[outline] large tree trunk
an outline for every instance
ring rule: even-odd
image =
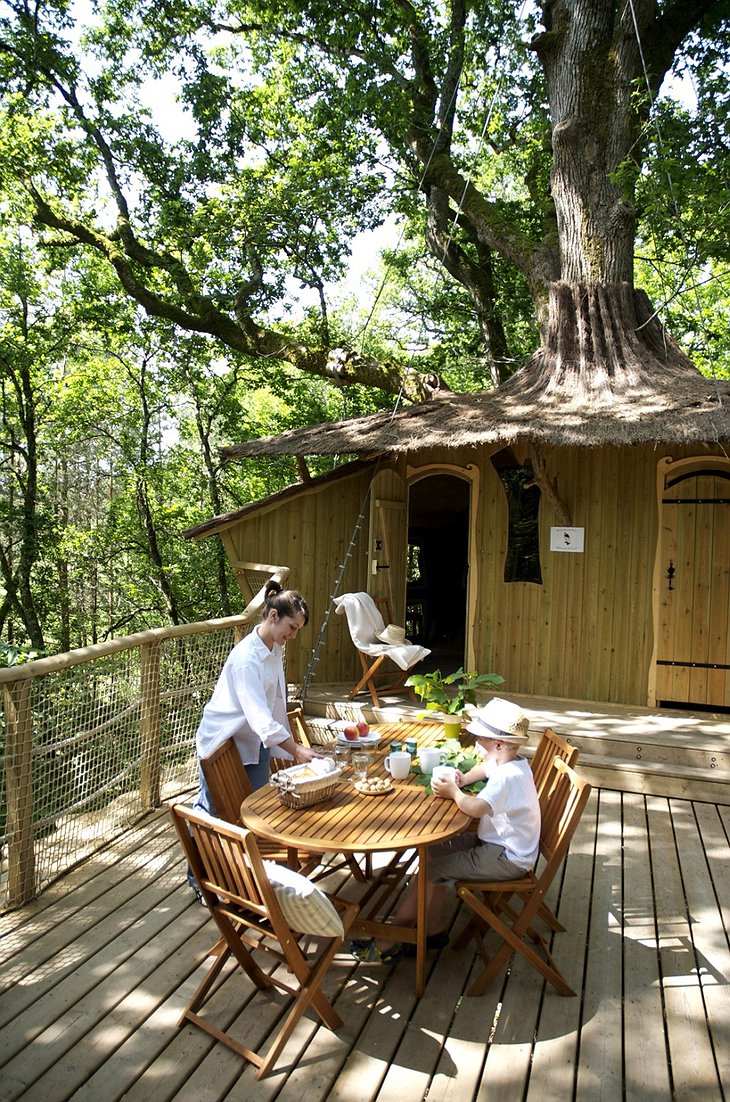
[[[544,5],[547,30],[534,44],[544,68],[551,117],[553,158],[551,188],[558,223],[561,278],[571,283],[632,283],[635,222],[631,173],[627,187],[626,165],[631,155],[638,159],[640,117],[634,100],[641,88],[636,84],[642,73],[641,59],[629,5],[616,5],[605,0],[560,0]],[[647,11],[645,0],[636,0],[636,9]],[[623,165],[624,169],[620,183],[615,176]]]
[[[642,406],[675,381],[686,381],[688,374],[699,376],[696,368],[663,328],[646,294],[627,283],[613,284],[606,283],[582,284],[561,281],[550,285],[548,323],[543,343],[520,372],[504,385],[504,391],[514,388],[524,398],[556,404],[568,414],[577,408],[606,408],[628,401],[636,405],[639,416]]]

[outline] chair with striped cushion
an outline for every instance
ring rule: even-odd
[[[300,874],[263,860],[255,836],[249,831],[178,805],[171,808],[172,817],[189,864],[220,933],[220,939],[209,955],[214,959],[177,1024],[191,1022],[256,1066],[259,1080],[272,1070],[303,1013],[311,1008],[327,1028],[337,1030],[343,1023],[320,987],[358,912],[357,904],[324,893]],[[225,964],[233,957],[259,992],[277,988],[289,997],[289,1005],[267,1050],[251,1048],[203,1011]],[[264,970],[259,962],[264,956],[284,966]]]

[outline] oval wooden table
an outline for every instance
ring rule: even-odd
[[[449,799],[440,799],[427,793],[423,787],[413,783],[415,775],[403,782],[397,782],[390,793],[380,796],[363,795],[354,788],[346,770],[342,782],[331,798],[307,808],[293,809],[283,804],[276,789],[266,786],[245,799],[240,809],[242,822],[258,836],[290,847],[318,853],[367,854],[392,851],[418,850],[416,927],[405,927],[367,917],[359,917],[352,926],[352,933],[416,944],[416,996],[422,996],[425,985],[426,921],[426,886],[428,847],[461,833],[472,821]],[[384,775],[383,761],[392,738],[404,738],[407,728],[412,735],[417,730],[420,744],[432,744],[437,736],[434,724],[424,725],[425,731],[413,724],[387,724],[373,728],[382,736],[377,750],[372,750],[372,775]]]

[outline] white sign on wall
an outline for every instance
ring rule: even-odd
[[[558,552],[567,552],[582,553],[584,550],[584,528],[580,527],[551,527],[550,534],[550,550]]]

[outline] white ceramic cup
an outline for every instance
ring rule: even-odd
[[[419,765],[423,773],[430,774],[435,767],[443,763],[445,759],[445,754],[443,750],[435,747],[423,747],[419,753]]]
[[[409,774],[411,763],[411,754],[405,751],[392,752],[385,757],[384,764],[385,769],[394,779],[401,780],[405,779]]]
[[[455,782],[456,770],[454,766],[440,764],[433,767],[432,772],[432,780],[440,779],[448,781]]]

